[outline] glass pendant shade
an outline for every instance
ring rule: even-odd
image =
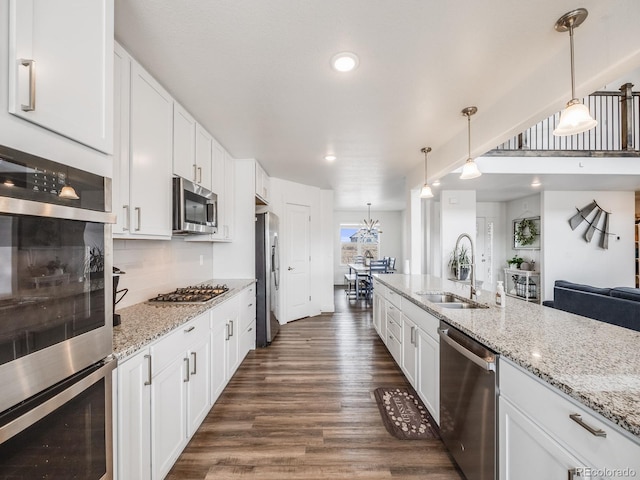
[[[71,199],[75,200],[79,199],[79,197],[76,192],[74,188],[68,185],[64,185],[59,193],[59,197],[67,199]]]
[[[421,190],[420,197],[421,198],[433,198],[434,195],[433,194],[431,188],[428,184],[425,183]]]
[[[465,179],[471,179],[476,178],[482,175],[482,174],[478,168],[477,164],[469,157],[464,165],[462,172],[459,178],[464,180]]]
[[[572,99],[567,105],[565,109],[561,114],[559,123],[557,127],[553,132],[553,135],[558,136],[567,136],[582,133],[596,126],[598,122],[591,116],[588,108],[577,99]]]

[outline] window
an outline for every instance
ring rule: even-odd
[[[361,229],[360,225],[352,224],[340,224],[341,257],[340,264],[345,265],[352,262],[355,257],[360,255],[369,257],[375,259],[379,258],[380,231],[376,228],[372,229],[371,234],[365,236],[361,235]]]

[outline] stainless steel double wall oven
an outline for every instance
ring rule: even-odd
[[[110,179],[99,176],[5,147],[0,147],[0,386],[0,478],[71,478],[100,479],[112,477],[111,374],[116,362],[112,358],[112,258],[110,198]]]

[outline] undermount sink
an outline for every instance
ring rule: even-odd
[[[488,308],[488,306],[464,299],[448,292],[441,293],[415,292],[416,294],[421,296],[425,300],[429,302],[438,304],[439,307],[454,309],[469,309]]]

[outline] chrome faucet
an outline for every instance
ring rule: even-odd
[[[477,297],[477,292],[475,280],[475,273],[476,268],[475,261],[475,248],[473,240],[471,236],[467,233],[463,233],[459,235],[456,241],[454,252],[458,252],[458,247],[461,240],[466,237],[469,240],[471,252],[471,264],[469,265],[471,269],[470,278],[470,299],[473,300],[475,294]],[[460,268],[460,265],[457,266]]]

